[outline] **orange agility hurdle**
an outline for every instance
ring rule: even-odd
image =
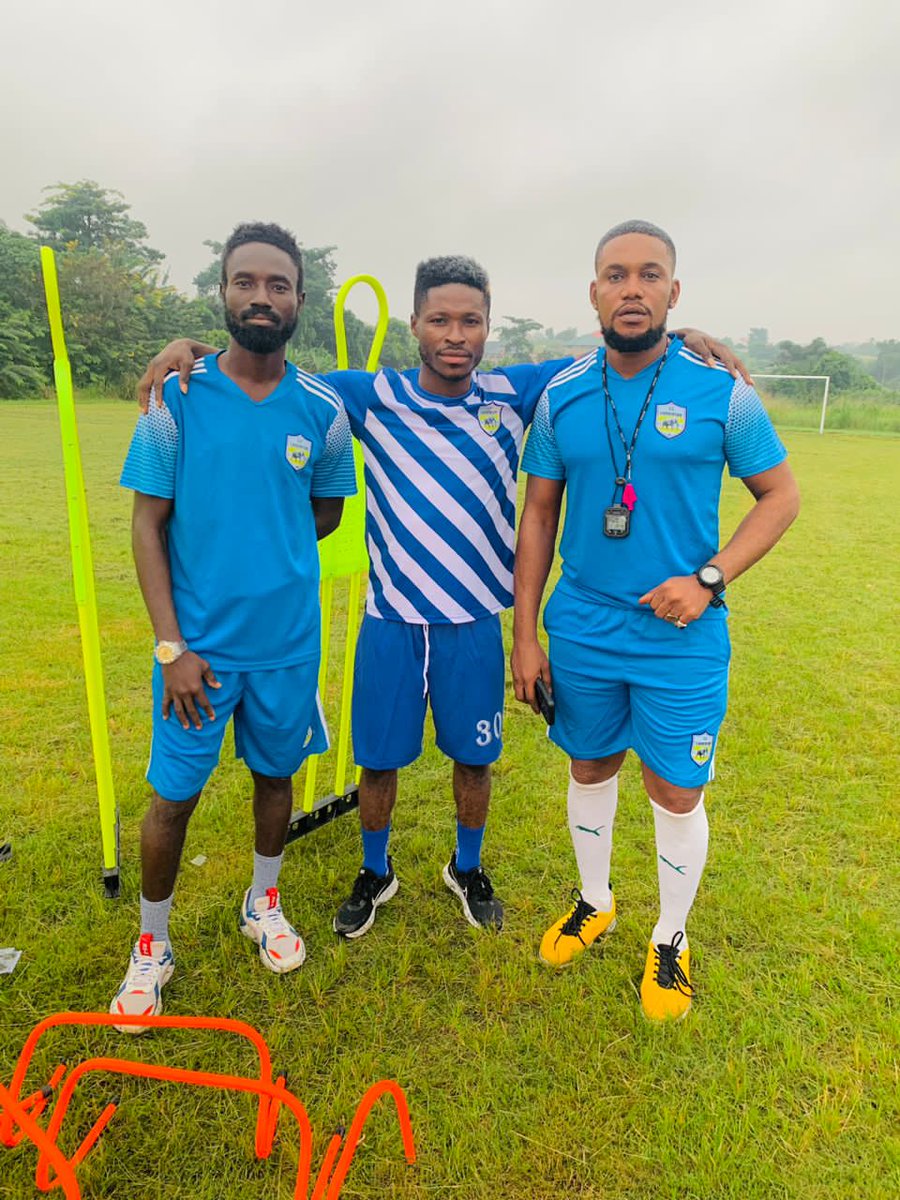
[[[39,1154],[34,1183],[43,1193],[62,1186],[68,1200],[81,1198],[74,1171],[98,1140],[117,1109],[117,1102],[109,1102],[69,1159],[58,1146],[60,1130],[75,1088],[84,1075],[97,1071],[249,1093],[259,1096],[255,1144],[257,1157],[267,1158],[272,1150],[281,1106],[291,1110],[298,1124],[300,1142],[294,1200],[337,1200],[371,1109],[384,1094],[393,1096],[407,1162],[415,1162],[415,1149],[407,1102],[402,1088],[394,1081],[382,1080],[369,1088],[358,1106],[346,1138],[337,1132],[329,1143],[310,1198],[309,1193],[313,1146],[312,1128],[304,1105],[287,1088],[284,1073],[273,1078],[269,1048],[258,1031],[241,1021],[224,1018],[164,1016],[118,1016],[96,1013],[60,1013],[45,1019],[32,1030],[19,1057],[9,1090],[0,1087],[0,1144],[11,1148],[27,1137],[37,1146]],[[58,1026],[109,1026],[128,1024],[154,1028],[206,1029],[236,1034],[249,1040],[258,1051],[259,1077],[247,1077],[169,1067],[107,1057],[92,1058],[79,1064],[67,1075],[68,1065],[60,1063],[45,1086],[22,1100],[18,1099],[36,1045],[45,1031]],[[59,1094],[46,1130],[36,1123],[61,1083]]]

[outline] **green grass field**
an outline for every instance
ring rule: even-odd
[[[647,1027],[635,994],[657,902],[652,823],[633,760],[624,771],[613,865],[621,920],[607,946],[562,974],[549,973],[535,958],[540,933],[566,906],[575,868],[565,822],[565,760],[545,741],[539,721],[508,697],[506,753],[498,767],[485,859],[508,914],[499,937],[471,930],[439,877],[454,831],[447,765],[432,748],[403,776],[392,850],[402,889],[360,944],[337,943],[330,922],[358,867],[356,818],[345,818],[290,847],[282,879],[287,911],[306,937],[310,957],[301,971],[281,979],[266,972],[237,928],[237,904],[249,877],[251,823],[244,772],[227,756],[192,822],[185,859],[206,854],[202,869],[184,863],[172,924],[179,969],[166,992],[167,1012],[239,1016],[262,1030],[313,1120],[317,1165],[332,1127],[349,1119],[368,1084],[392,1076],[407,1088],[420,1160],[407,1168],[388,1105],[373,1113],[343,1196],[486,1200],[755,1200],[895,1197],[900,1191],[896,999],[898,976],[896,616],[900,579],[895,530],[900,503],[900,443],[896,439],[799,432],[786,435],[803,493],[803,512],[781,547],[731,590],[734,659],[730,714],[720,742],[717,780],[708,792],[711,856],[690,926],[697,999],[688,1021],[675,1028]],[[124,866],[121,901],[102,899],[98,821],[68,545],[58,428],[51,403],[0,404],[2,603],[0,841],[13,841],[13,859],[0,865],[0,943],[24,950],[15,974],[0,978],[0,1080],[7,1082],[28,1029],[52,1010],[106,1010],[136,933],[139,824],[146,801],[150,633],[129,560],[129,498],[115,484],[135,414],[128,403],[82,405],[80,427],[91,519]],[[122,1091],[122,1107],[79,1173],[85,1197],[146,1200],[289,1197],[296,1163],[295,1138],[284,1137],[266,1164],[254,1160],[251,1099],[151,1083],[93,1080],[76,1096],[64,1145],[71,1150],[111,1092]],[[100,1031],[54,1034],[37,1064],[36,1087],[58,1060],[121,1052],[188,1067],[247,1072],[251,1054],[213,1036],[168,1034],[131,1041]],[[0,1198],[33,1196],[34,1150],[0,1151]],[[728,481],[723,496],[723,532],[730,532],[749,502],[741,485]]]

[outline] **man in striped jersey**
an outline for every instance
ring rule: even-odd
[[[355,760],[363,767],[359,793],[364,858],[351,894],[334,918],[335,931],[348,938],[362,937],[371,927],[378,907],[395,895],[398,886],[388,848],[399,771],[420,756],[426,705],[431,704],[438,747],[452,760],[457,826],[456,845],[442,872],[447,887],[459,898],[466,919],[475,926],[500,928],[504,913],[480,860],[490,793],[490,768],[501,752],[505,669],[499,613],[511,605],[517,467],[525,430],[544,387],[572,359],[478,371],[490,323],[490,289],[486,271],[468,257],[450,256],[426,260],[417,267],[411,325],[420,347],[420,369],[335,372],[324,377],[343,397],[353,432],[364,448],[367,492],[367,536],[371,567],[366,610],[357,655],[352,711]],[[179,369],[185,382],[194,356],[210,348],[187,341],[171,344],[150,364],[144,383],[166,368]],[[693,334],[697,349],[710,353],[705,335]]]
[[[252,774],[255,829],[254,875],[240,905],[240,929],[258,945],[261,962],[276,974],[293,970],[304,962],[304,942],[283,915],[277,883],[292,804],[292,777],[306,757],[328,747],[317,699],[320,629],[317,540],[338,527],[345,497],[356,490],[351,436],[343,404],[330,387],[285,362],[285,349],[303,300],[301,254],[293,237],[275,225],[239,225],[224,247],[221,288],[230,342],[224,354],[201,359],[194,367],[189,401],[171,377],[161,390],[162,403],[139,418],[120,482],[134,491],[133,544],[137,573],[156,639],[153,679],[153,736],[147,777],[155,790],[141,830],[141,935],[133,950],[127,974],[110,1007],[113,1015],[146,1016],[162,1011],[161,991],[175,970],[168,929],[174,886],[189,819],[217,762],[229,716],[234,718],[235,748]],[[123,1032],[139,1033],[142,1026],[122,1025]]]
[[[723,589],[772,548],[798,512],[798,494],[785,452],[754,390],[724,370],[710,370],[678,340],[666,340],[666,316],[679,297],[674,245],[666,233],[647,222],[631,221],[610,230],[598,244],[591,294],[606,344],[553,379],[541,398],[523,460],[529,478],[516,555],[515,630],[511,662],[517,697],[536,707],[536,679],[554,690],[556,718],[549,735],[572,759],[567,814],[582,886],[573,892],[574,905],[545,933],[539,953],[548,964],[562,967],[615,927],[616,906],[609,879],[618,774],[629,746],[638,753],[654,817],[660,902],[659,918],[651,935],[641,989],[641,1005],[648,1019],[662,1021],[686,1016],[692,995],[686,923],[705,863],[709,835],[702,790],[711,777],[716,740],[726,710],[729,643]],[[719,546],[718,503],[724,465],[753,495],[755,504],[727,545]],[[544,613],[550,643],[549,662],[537,639],[537,616],[554,552],[564,490],[568,496],[561,544],[562,574]]]

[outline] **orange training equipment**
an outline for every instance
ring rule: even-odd
[[[116,1016],[106,1013],[59,1013],[45,1019],[31,1031],[17,1062],[9,1089],[0,1086],[0,1145],[14,1147],[27,1136],[40,1150],[34,1183],[43,1193],[62,1186],[66,1200],[80,1200],[81,1194],[74,1172],[101,1135],[117,1109],[117,1103],[109,1102],[71,1157],[67,1159],[56,1142],[71,1098],[82,1075],[96,1071],[251,1093],[259,1097],[255,1142],[256,1156],[267,1159],[273,1146],[280,1109],[284,1104],[294,1115],[299,1129],[300,1146],[294,1200],[337,1200],[371,1109],[381,1096],[388,1093],[394,1099],[406,1160],[415,1163],[415,1149],[407,1102],[403,1090],[395,1081],[383,1080],[369,1088],[358,1106],[345,1139],[335,1133],[330,1142],[310,1196],[309,1190],[314,1134],[304,1105],[287,1089],[283,1073],[273,1078],[269,1048],[259,1032],[243,1022],[226,1018],[167,1016]],[[62,1084],[69,1067],[61,1063],[46,1086],[20,1100],[20,1094],[32,1055],[41,1036],[51,1028],[62,1026],[109,1026],[133,1023],[152,1028],[206,1029],[236,1034],[249,1040],[258,1051],[259,1077],[246,1077],[159,1066],[115,1058],[93,1058],[76,1065]],[[36,1122],[61,1082],[61,1087],[46,1130]]]

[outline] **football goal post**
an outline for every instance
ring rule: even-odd
[[[831,377],[826,375],[798,375],[786,373],[782,374],[760,374],[754,373],[754,379],[778,380],[795,380],[818,381],[824,384],[823,391],[821,412],[819,426],[819,433],[823,435],[825,424]]]

